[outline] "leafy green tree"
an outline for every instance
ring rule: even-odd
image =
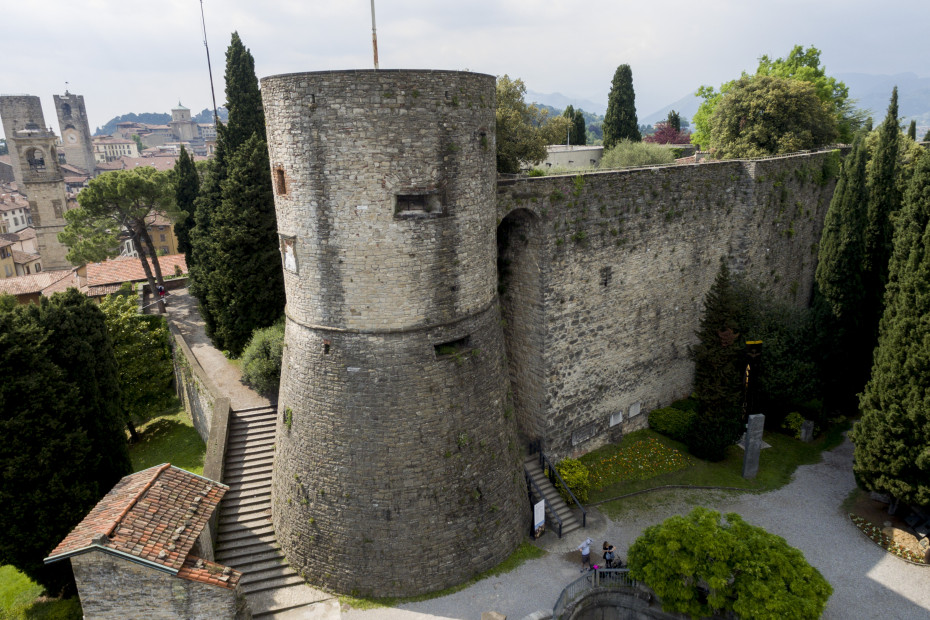
[[[704,311],[697,334],[699,342],[690,349],[691,356],[695,363],[694,396],[701,405],[693,432],[689,438],[689,449],[697,456],[711,460],[724,459],[727,448],[735,443],[742,430],[743,379],[742,374],[743,349],[739,322],[740,308],[739,299],[734,287],[726,261],[722,258],[715,281],[704,300]]]
[[[535,129],[545,145],[565,144],[567,139],[573,141],[570,136],[573,129],[573,121],[563,115],[557,115],[549,118],[546,114],[539,113],[537,117],[539,124]]]
[[[147,166],[133,169],[107,172],[91,180],[78,195],[79,207],[65,212],[67,224],[57,238],[70,248],[67,257],[72,263],[95,262],[119,255],[119,240],[124,234],[135,243],[140,261],[152,292],[156,289],[156,284],[164,284],[155,248],[147,229],[146,222],[160,212],[175,218],[175,207],[168,174]],[[164,305],[159,301],[159,308],[164,313]]]
[[[276,396],[279,388],[285,326],[284,320],[282,319],[270,327],[258,329],[253,334],[242,356],[242,364],[243,380],[249,385],[261,393]]]
[[[907,135],[912,141],[917,141],[917,135],[916,120],[912,119],[909,125]]]
[[[861,390],[867,379],[871,363],[872,342],[870,338],[863,338],[863,333],[871,333],[870,319],[864,314],[866,294],[862,271],[865,254],[865,232],[868,203],[868,189],[866,179],[866,165],[868,154],[862,134],[857,134],[851,151],[844,161],[826,217],[819,247],[818,263],[815,274],[819,298],[825,302],[826,310],[821,315],[819,334],[823,341],[818,348],[826,354],[822,365],[829,404],[848,405],[850,399]]]
[[[264,115],[252,55],[234,31],[226,56],[226,91],[229,122],[218,128],[217,146],[214,159],[207,171],[195,204],[194,227],[191,232],[191,291],[199,301],[207,332],[219,347],[237,353],[241,351],[253,329],[271,324],[282,312],[284,295],[276,228],[276,221],[267,154],[256,158],[255,145],[265,143]],[[231,250],[228,243],[239,234],[230,234],[231,228],[242,230],[242,221],[254,217],[254,239],[237,250]],[[256,305],[237,316],[231,314],[226,304],[231,298],[231,291],[237,287],[250,292],[247,296],[236,296]],[[229,196],[228,185],[238,185],[244,194],[261,201],[246,205],[243,196]],[[241,180],[232,177],[231,161],[239,156],[236,173],[256,186],[244,186]],[[255,264],[258,257],[269,262],[261,268]],[[235,204],[243,209],[243,213],[231,214]],[[254,249],[258,254],[250,258],[243,252]],[[246,164],[265,167],[244,170]],[[236,224],[225,222],[231,216]]]
[[[0,385],[0,523],[0,564],[12,564],[53,594],[74,591],[73,577],[67,562],[45,566],[42,561],[113,485],[131,470],[119,406],[120,394],[115,361],[103,315],[95,303],[73,289],[44,300],[38,305],[18,306],[11,297],[0,298],[0,363],[10,371]]]
[[[616,69],[608,98],[608,105],[603,124],[604,144],[605,149],[611,148],[621,140],[625,139],[637,142],[641,140],[635,105],[635,96],[630,65],[622,64]]]
[[[162,317],[139,314],[137,296],[108,295],[99,305],[105,317],[106,325],[113,347],[121,390],[120,408],[125,418],[132,438],[136,439],[135,425],[168,408],[175,400],[173,387],[173,368],[167,323]]]
[[[174,226],[174,231],[178,241],[178,249],[185,254],[186,260],[190,263],[191,248],[190,233],[194,220],[195,203],[200,187],[200,178],[193,160],[182,144],[179,157],[174,168],[173,175],[175,198],[178,214],[177,220]]]
[[[929,128],[923,139],[923,142],[930,142],[930,130]]]
[[[499,173],[518,173],[523,163],[534,165],[546,159],[546,141],[535,125],[537,121],[537,110],[532,106],[527,105],[524,100],[526,88],[521,78],[511,80],[507,74],[497,78],[496,138],[497,168]]]
[[[674,163],[674,154],[670,149],[643,141],[637,142],[626,140],[622,140],[609,149],[605,149],[599,164],[600,169],[611,169],[634,166],[641,166]]]
[[[862,417],[850,433],[855,446],[854,472],[860,484],[867,489],[887,494],[913,505],[930,505],[930,383],[926,380],[930,373],[930,299],[927,293],[927,283],[930,279],[930,156],[925,154],[920,160],[905,196],[902,210],[896,221],[885,308],[871,376],[860,399]]]
[[[737,513],[727,513],[723,522],[719,513],[698,506],[688,516],[674,516],[646,529],[629,550],[630,575],[653,589],[662,601],[663,611],[688,614],[695,618],[733,613],[742,618],[767,619],[815,619],[821,616],[833,589],[819,572],[808,563],[800,551],[792,547],[782,538],[747,523]]]
[[[277,243],[277,227],[273,204],[272,188],[266,142],[254,133],[228,160],[229,174],[222,184],[222,200],[216,214],[213,230],[215,268],[205,302],[211,309],[216,322],[213,337],[217,346],[239,356],[255,329],[272,325],[283,314],[285,302],[282,271]]]
[[[771,59],[766,55],[761,56],[755,75],[766,76],[805,82],[811,85],[817,96],[833,116],[838,139],[844,142],[851,141],[856,130],[863,125],[865,113],[856,109],[848,96],[848,89],[844,83],[826,75],[825,68],[820,65],[820,50],[813,47],[805,49],[801,46],[795,46],[786,58]],[[736,80],[722,84],[719,91],[706,85],[699,88],[695,95],[704,100],[691,121],[694,128],[692,135],[692,142],[706,149],[710,146],[710,125],[716,109],[722,98],[735,84]],[[744,72],[742,78],[750,77]]]
[[[131,138],[135,143],[140,154],[144,150],[144,146],[142,142],[141,137],[137,134],[132,134]]]
[[[681,121],[680,116],[678,112],[674,110],[670,110],[667,117],[666,121],[667,125],[673,129],[677,132],[681,132]]]
[[[835,119],[810,85],[804,82],[775,77],[757,75],[738,79],[720,99],[710,120],[708,147],[716,151],[716,156],[723,158],[755,157],[816,148],[833,141],[837,135]]]
[[[865,235],[864,282],[868,295],[865,302],[867,321],[865,327],[873,347],[877,339],[878,324],[883,312],[885,287],[888,279],[888,265],[892,247],[893,229],[892,218],[901,206],[901,196],[898,178],[900,172],[899,153],[900,129],[898,123],[898,91],[894,87],[886,116],[878,130],[879,141],[873,155],[867,179],[869,194]]]

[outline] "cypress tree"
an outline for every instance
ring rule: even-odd
[[[865,323],[863,327],[873,346],[877,337],[879,320],[882,315],[884,292],[888,276],[888,263],[891,252],[893,231],[892,216],[900,207],[900,195],[897,182],[898,166],[898,142],[900,131],[898,124],[898,92],[894,87],[887,114],[879,130],[879,143],[873,156],[872,167],[868,178],[869,198],[865,239],[864,280],[865,288],[868,294],[865,305]]]
[[[248,342],[254,330],[272,325],[281,317],[284,307],[283,276],[277,242],[277,228],[266,142],[255,132],[229,159],[229,174],[222,184],[222,199],[214,225],[214,258],[216,262],[207,303],[213,310],[215,320],[214,339],[218,347],[239,355]]]
[[[929,128],[923,139],[923,142],[930,142],[930,130]]]
[[[680,116],[678,112],[674,110],[670,110],[667,117],[667,124],[677,132],[681,132],[681,123]]]
[[[869,319],[863,314],[866,297],[862,271],[865,249],[865,232],[868,191],[866,180],[867,149],[861,132],[855,138],[851,152],[845,159],[826,218],[820,244],[818,263],[815,274],[819,298],[825,302],[825,311],[818,312],[820,325],[819,336],[824,340],[819,350],[825,352],[823,371],[828,400],[841,406],[852,404],[851,398],[861,390],[868,376],[871,365],[872,340],[862,337],[862,329]]]
[[[721,259],[720,267],[713,285],[705,298],[705,308],[697,334],[699,342],[690,349],[691,356],[695,364],[694,395],[700,404],[698,415],[689,437],[689,449],[697,456],[711,460],[720,460],[725,457],[726,449],[738,439],[742,429],[742,414],[743,384],[742,370],[743,350],[738,322],[740,311],[738,298],[725,260]]]
[[[916,142],[917,138],[916,120],[911,120],[909,125],[907,134],[910,139]]]
[[[42,300],[41,305],[17,306],[11,297],[0,298],[0,364],[11,370],[0,384],[0,506],[0,564],[12,564],[53,594],[74,592],[74,583],[69,564],[62,562],[46,566],[42,561],[99,500],[130,468],[119,402],[119,390],[115,360],[101,311],[87,298],[73,289]]]
[[[193,226],[194,221],[195,201],[199,192],[200,180],[193,160],[182,144],[180,154],[174,168],[175,194],[176,204],[182,217],[174,224],[174,231],[178,241],[178,249],[185,254],[186,260],[190,264],[191,254],[190,231]]]
[[[195,227],[191,233],[192,252],[190,269],[191,291],[199,301],[207,332],[218,346],[238,353],[245,344],[231,334],[267,326],[274,322],[250,325],[247,317],[264,316],[266,310],[280,316],[283,306],[283,276],[255,281],[254,277],[264,278],[264,270],[255,271],[253,261],[244,258],[237,263],[238,253],[226,254],[223,244],[228,242],[228,235],[221,241],[218,237],[218,227],[225,225],[221,219],[229,216],[230,207],[242,201],[232,200],[224,209],[223,202],[228,198],[224,187],[230,174],[230,161],[255,135],[260,142],[265,142],[264,116],[258,81],[255,74],[253,57],[234,31],[226,56],[226,90],[229,119],[227,125],[218,127],[216,155],[205,177],[195,208]],[[266,155],[264,171],[254,170],[246,176],[254,181],[260,176],[266,177],[251,193],[261,197],[262,202],[248,207],[252,213],[262,213],[256,222],[255,237],[272,248],[276,256],[269,266],[281,271],[280,259],[277,253],[276,221],[272,193],[263,191],[272,184]],[[232,279],[242,286],[259,290],[269,287],[276,288],[255,302],[260,304],[267,303],[269,308],[253,310],[238,318],[230,315],[227,308],[219,305],[230,296],[227,282]],[[267,234],[266,223],[270,219],[275,234]],[[223,345],[227,342],[234,344],[233,349]],[[248,148],[250,152],[255,149],[252,143]],[[263,248],[263,256],[271,250]],[[234,327],[228,321],[234,321],[238,324]],[[215,285],[221,288],[216,291],[212,290]]]
[[[578,145],[586,145],[587,131],[583,112],[580,109],[575,111],[573,116],[572,143]]]
[[[622,63],[615,72],[608,99],[608,105],[603,124],[605,150],[611,148],[621,140],[626,139],[634,141],[641,141],[635,105],[635,96],[632,79],[632,72],[630,66]]]
[[[930,299],[926,291],[930,276],[930,156],[924,154],[919,161],[906,193],[903,207],[897,222],[887,290],[887,305],[881,321],[879,343],[875,353],[872,375],[860,399],[862,417],[850,434],[855,446],[854,472],[859,482],[867,489],[888,494],[905,502],[916,505],[930,505],[930,383],[926,380],[930,373]]]

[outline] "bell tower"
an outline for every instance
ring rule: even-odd
[[[72,265],[66,260],[67,248],[57,240],[57,235],[65,226],[64,213],[67,208],[67,194],[58,157],[58,140],[54,133],[45,125],[39,97],[24,95],[13,96],[0,96],[0,116],[8,144],[15,180],[20,192],[27,197],[44,270],[70,269]]]
[[[87,117],[83,96],[71,94],[66,90],[64,95],[53,95],[61,135],[62,145],[61,149],[64,154],[67,163],[85,170],[91,177],[95,176],[95,160],[93,150],[92,138]]]

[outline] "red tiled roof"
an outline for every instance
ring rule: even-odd
[[[146,279],[144,271],[139,258],[126,256],[108,260],[101,263],[92,263],[87,265],[87,286],[94,286],[132,281],[141,281]],[[176,265],[181,268],[182,273],[188,273],[184,254],[158,256],[159,264],[162,272],[166,277],[174,275]]]
[[[84,287],[81,286],[79,279],[73,269],[69,272],[64,272],[69,274],[70,277],[63,278],[42,289],[41,293],[44,296],[49,297],[55,293],[65,291],[68,289],[73,287],[78,289],[79,291],[84,292]]]
[[[26,264],[36,260],[40,260],[40,255],[35,253],[31,253],[19,251],[20,250],[12,250],[14,263],[21,264]],[[3,240],[0,240],[0,246],[2,246],[4,242]]]
[[[227,486],[201,477],[165,463],[124,477],[113,488],[45,559],[46,564],[94,549],[134,557],[159,566],[176,575],[184,565],[197,538],[227,490]]]
[[[182,568],[178,571],[177,576],[192,581],[196,581],[230,589],[234,589],[239,582],[242,573],[228,567],[193,556],[188,556]]]
[[[18,240],[21,241],[33,239],[36,239],[36,235],[35,228],[31,227],[27,227],[18,231],[15,233],[18,237]]]
[[[44,292],[51,286],[63,281],[67,282],[69,286],[73,286],[72,280],[64,280],[73,274],[71,270],[63,270],[61,271],[44,271],[40,273],[3,279],[0,279],[0,294],[5,293],[15,295],[23,295]]]
[[[96,169],[101,170],[122,170],[125,166],[121,160],[115,160],[111,162],[96,162]]]

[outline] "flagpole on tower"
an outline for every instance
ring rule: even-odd
[[[372,28],[372,41],[373,45],[374,67],[376,70],[379,68],[376,30],[375,13],[374,0],[371,0]]]

